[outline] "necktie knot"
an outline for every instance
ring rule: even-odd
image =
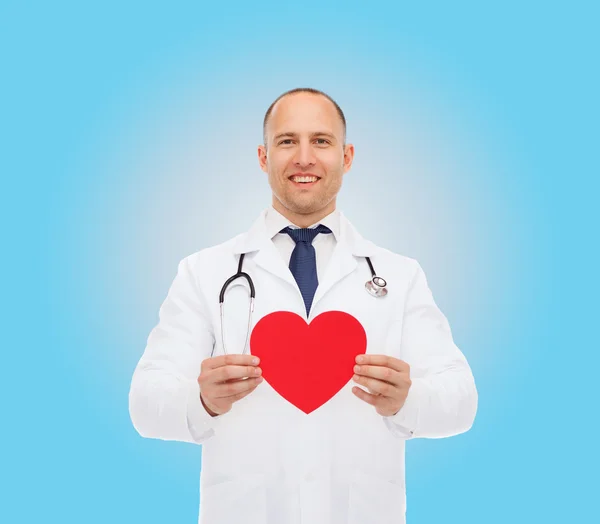
[[[306,242],[311,245],[313,241],[317,234],[322,233],[326,234],[332,232],[329,228],[321,224],[320,224],[315,228],[293,228],[287,227],[281,230],[280,233],[287,233],[296,243],[301,242]]]

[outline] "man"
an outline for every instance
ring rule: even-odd
[[[264,144],[258,147],[259,163],[272,188],[272,206],[263,211],[247,233],[184,258],[133,377],[130,395],[130,415],[141,436],[203,444],[200,523],[217,524],[241,521],[252,524],[405,523],[404,447],[406,439],[447,437],[467,431],[474,422],[478,398],[473,376],[463,353],[454,345],[448,322],[434,302],[421,267],[415,260],[393,253],[362,238],[336,206],[336,197],[353,162],[354,147],[346,142],[346,122],[341,108],[325,93],[307,88],[285,92],[270,107],[264,118]],[[251,275],[256,294],[253,323],[247,329],[249,284],[241,277],[227,287],[224,325],[217,298],[223,284],[243,262],[242,272]],[[374,269],[386,278],[385,291],[374,285],[366,294],[364,280],[375,281]],[[249,338],[250,354],[238,354]]]

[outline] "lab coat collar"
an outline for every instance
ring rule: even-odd
[[[265,217],[266,229],[268,236],[272,239],[278,234],[283,234],[279,232],[284,228],[289,227],[293,229],[299,228],[273,207],[267,208]],[[330,229],[336,242],[338,241],[340,234],[340,211],[336,209],[315,223],[309,226],[309,228],[313,228],[320,224],[324,225]]]
[[[239,236],[234,244],[234,254],[248,253],[260,250],[269,244],[273,244],[271,240],[272,236],[267,230],[266,221],[267,212],[269,212],[271,208],[265,208],[258,217],[247,232]],[[374,254],[376,245],[362,237],[345,216],[343,212],[338,210],[339,216],[339,235],[336,236],[336,245],[343,244],[348,252],[353,255],[360,257],[370,256]]]
[[[354,270],[358,265],[356,257],[365,257],[374,255],[377,249],[376,245],[362,237],[340,210],[339,215],[339,238],[336,238],[336,244],[330,260],[323,277],[319,282],[310,311],[311,317],[315,310],[315,306],[322,297],[339,281]],[[299,288],[290,270],[272,241],[272,237],[267,230],[266,223],[267,208],[263,210],[247,232],[239,235],[234,244],[233,253],[237,255],[258,251],[252,260],[259,266],[295,287],[302,298]]]

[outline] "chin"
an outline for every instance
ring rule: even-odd
[[[318,207],[315,202],[301,202],[289,200],[285,200],[284,203],[285,207],[291,211],[298,213],[306,213],[311,212]]]

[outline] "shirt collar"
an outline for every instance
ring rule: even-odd
[[[267,232],[266,217],[271,207],[263,209],[255,221],[251,225],[249,230],[232,239],[233,243],[232,252],[236,255],[259,251],[258,258],[261,259],[261,251],[265,246],[273,248],[272,238],[281,229],[290,223],[287,220],[283,221],[280,229],[272,228],[271,237]],[[363,238],[350,222],[340,209],[331,215],[338,217],[339,223],[337,224],[327,222],[327,226],[332,230],[334,237],[339,231],[339,237],[335,238],[337,247],[341,246],[343,251],[349,252],[356,256],[362,257],[369,256],[373,256],[377,253],[378,247],[374,243]],[[263,254],[262,257],[267,256]]]
[[[271,239],[283,229],[283,228],[288,227],[295,229],[300,227],[292,223],[272,206],[270,206],[266,212],[265,222],[267,234]],[[330,229],[336,241],[339,239],[340,227],[340,213],[338,209],[335,209],[334,211],[309,227],[310,228],[315,228],[320,224],[324,225]]]

